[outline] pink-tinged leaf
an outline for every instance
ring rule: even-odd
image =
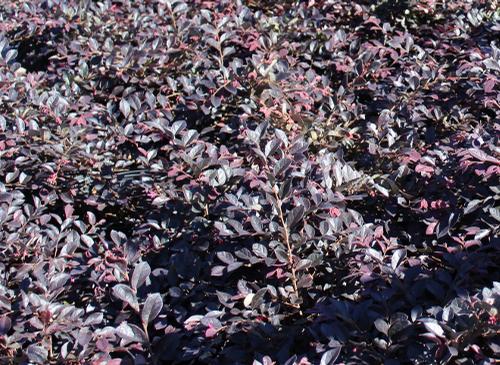
[[[474,344],[470,346],[471,350],[473,350],[476,354],[480,354],[482,353],[481,348],[476,344]]]
[[[415,171],[419,173],[423,176],[426,177],[431,177],[434,172],[434,168],[423,164],[419,164],[415,167]]]
[[[464,243],[464,247],[467,248],[473,247],[475,246],[479,246],[481,245],[481,241],[477,240],[469,240]]]
[[[450,205],[448,203],[440,199],[431,202],[431,208],[434,209],[441,209],[446,208]]]
[[[269,107],[264,106],[260,108],[260,113],[261,111],[264,115],[266,119],[269,119],[273,110],[273,108],[269,108]]]
[[[416,266],[421,265],[421,260],[416,258],[408,258],[408,264],[411,268],[412,267]]]
[[[64,209],[65,214],[66,218],[70,218],[73,214],[74,213],[74,209],[72,205],[68,204],[67,204]]]
[[[106,365],[118,365],[122,364],[122,359],[110,359],[112,360],[108,360],[105,364]]]
[[[310,360],[307,359],[307,357],[303,357],[297,364],[298,365],[312,365],[312,363],[308,361]]]
[[[497,164],[500,164],[500,161],[492,156],[489,155],[485,152],[479,149],[470,148],[468,151],[470,155],[482,162],[486,161]]]
[[[261,181],[257,179],[252,179],[250,183],[250,187],[253,188],[257,187],[261,185]]]
[[[377,26],[380,27],[380,19],[377,18],[373,16],[370,16],[365,22],[365,24],[372,24]]]
[[[432,235],[434,233],[435,229],[436,225],[437,227],[438,222],[434,222],[430,223],[427,227],[426,231],[426,235]]]
[[[213,337],[217,334],[218,330],[211,324],[209,324],[208,327],[205,332],[205,337],[209,338]]]
[[[492,93],[494,89],[496,82],[496,80],[494,79],[488,79],[483,85],[485,94],[486,93]]]
[[[465,228],[466,234],[467,235],[474,235],[480,231],[480,228],[476,226],[473,226]]]

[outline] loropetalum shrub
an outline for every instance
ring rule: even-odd
[[[321,0],[302,2],[167,0],[129,1],[24,0],[0,2],[0,352],[1,363],[130,364],[405,364],[489,364],[499,361],[499,178],[500,82],[499,17],[497,1],[367,1]]]

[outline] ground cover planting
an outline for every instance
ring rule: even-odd
[[[500,16],[498,1],[378,0],[241,1],[179,0],[21,0],[0,2],[0,362],[7,364],[252,364],[256,365],[359,364],[493,364],[499,361],[500,242],[498,238],[500,215],[500,151],[498,141],[500,126]]]

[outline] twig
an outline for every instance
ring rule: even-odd
[[[298,298],[298,292],[297,279],[293,261],[293,252],[292,247],[290,241],[288,227],[285,220],[284,215],[282,208],[282,202],[279,197],[277,188],[273,188],[273,190],[278,207],[278,212],[281,223],[283,227],[283,238],[287,247],[288,264],[291,270],[292,277],[291,278],[294,291]]]

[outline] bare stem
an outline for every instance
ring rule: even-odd
[[[293,251],[292,246],[290,240],[290,236],[288,227],[285,220],[283,211],[282,206],[282,202],[278,194],[277,188],[273,188],[274,195],[277,202],[278,208],[278,213],[283,229],[283,238],[287,247],[288,266],[289,266],[291,273],[291,280],[295,295],[299,297],[297,282],[297,278],[293,260]]]
[[[282,207],[283,202],[279,196],[279,191],[276,184],[272,189],[275,198],[277,203],[277,207],[278,213],[283,230],[283,239],[285,242],[287,249],[287,253],[288,265],[290,269],[291,273],[291,277],[292,285],[294,292],[297,298],[299,298],[299,294],[297,282],[298,282],[293,260],[293,250],[292,245],[290,241],[290,235],[288,226],[287,226]],[[300,309],[300,304],[289,303],[289,305],[298,309],[301,315],[303,313]],[[268,163],[267,159],[263,159],[265,166],[268,171],[272,171]]]

